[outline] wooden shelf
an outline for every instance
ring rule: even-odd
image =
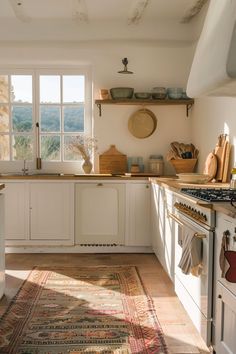
[[[159,99],[161,100],[155,99],[142,100],[140,99],[109,99],[105,100],[98,99],[94,101],[96,102],[94,103],[98,106],[99,112],[99,116],[101,116],[102,115],[101,106],[104,105],[133,105],[149,106],[152,105],[185,105],[186,107],[186,115],[188,118],[190,108],[191,108],[194,103],[194,99]]]

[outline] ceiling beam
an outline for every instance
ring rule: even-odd
[[[129,13],[128,22],[128,24],[138,24],[143,16],[145,8],[147,7],[150,0],[133,0]]]
[[[89,21],[88,17],[88,13],[87,9],[86,2],[85,0],[74,0],[73,8],[73,12],[72,15],[74,20],[78,23],[88,23]]]
[[[25,10],[24,4],[24,0],[9,0],[9,2],[12,8],[17,19],[18,19],[23,22],[30,22],[31,19],[27,14]]]
[[[194,17],[198,15],[198,14],[206,3],[209,1],[207,0],[197,0],[195,4],[189,9],[183,17],[180,22],[183,23],[189,23]]]

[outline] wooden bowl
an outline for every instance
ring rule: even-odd
[[[191,159],[174,159],[170,160],[170,162],[174,168],[176,173],[189,173],[194,171],[195,166],[197,162],[197,159],[193,159],[195,158]]]

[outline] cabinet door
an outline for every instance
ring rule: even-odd
[[[236,322],[236,296],[232,293],[219,282],[218,281],[217,288],[217,306],[216,329],[216,353],[223,354],[236,354],[236,338],[235,334]]]
[[[76,244],[124,244],[124,214],[125,210],[124,207],[125,185],[121,184],[114,184],[97,182],[89,184],[83,183],[76,185]]]
[[[14,182],[5,183],[5,188],[3,191],[5,198],[5,240],[25,240],[29,238],[29,206],[28,201],[29,193],[28,184]]]
[[[151,230],[152,236],[152,243],[153,249],[155,253],[161,264],[165,267],[165,213],[164,209],[163,190],[159,185],[153,184],[152,187],[152,201],[151,206],[152,204],[151,218],[152,232]]]
[[[30,183],[30,209],[31,213],[30,218],[31,240],[67,240],[72,239],[73,233],[72,219],[73,217],[73,186],[69,183],[46,182],[36,183]]]
[[[2,194],[0,194],[0,300],[2,296],[3,296],[5,288],[5,256],[4,237],[4,195]]]
[[[165,254],[165,268],[170,278],[174,281],[174,277],[175,257],[175,238],[174,225],[173,221],[169,216],[169,212],[172,212],[173,208],[173,194],[172,192],[168,190],[164,190],[163,196],[164,198],[164,232]]]
[[[146,183],[138,184],[134,183],[130,183],[127,187],[127,202],[128,206],[127,209],[127,232],[125,245],[129,246],[151,246],[150,221],[150,185]]]

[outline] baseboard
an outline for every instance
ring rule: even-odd
[[[152,247],[122,246],[106,246],[100,245],[93,246],[86,245],[88,246],[81,246],[77,245],[75,246],[46,246],[42,247],[38,246],[19,246],[11,247],[9,246],[5,248],[5,253],[61,253],[153,253]]]

